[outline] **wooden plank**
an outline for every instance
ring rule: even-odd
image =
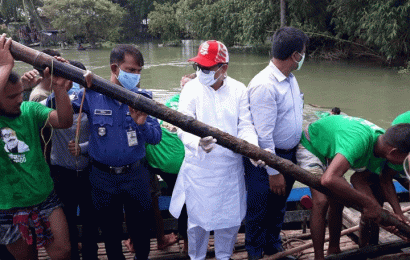
[[[150,244],[151,251],[149,257],[152,260],[185,260],[189,258],[181,253],[180,254],[183,244],[182,240],[178,243],[173,245],[166,250],[161,251],[157,249],[157,239],[151,239]],[[304,243],[311,242],[308,240],[294,239],[303,233],[301,230],[282,230],[282,237],[285,249],[293,248]],[[237,240],[234,252],[231,258],[237,260],[246,260],[248,256],[244,246],[245,238],[245,233],[238,233]],[[341,250],[348,250],[353,248],[357,248],[357,246],[349,237],[345,236],[341,238]],[[295,256],[299,258],[297,259],[309,260],[314,258],[313,248],[307,248]],[[215,259],[214,248],[214,240],[213,236],[210,236],[208,252],[206,259],[213,260]],[[107,259],[104,243],[98,243],[99,248],[98,251],[98,258],[101,260]],[[134,254],[129,252],[123,243],[123,252],[126,259],[133,259]],[[39,259],[44,260],[50,259],[44,249],[43,247],[39,252]],[[325,243],[325,251],[327,248],[329,243]]]
[[[343,211],[343,216],[342,221],[344,227],[349,228],[359,225],[360,219],[360,212],[352,208],[345,207]],[[355,239],[357,241],[359,236],[359,232],[357,231],[351,234]]]
[[[284,223],[298,222],[302,222],[306,219],[309,220],[310,216],[310,210],[294,210],[292,211],[286,211],[285,214],[284,219]]]
[[[358,225],[359,225],[361,213],[354,209],[345,207],[343,213],[343,225],[348,228]],[[397,242],[402,240],[402,239],[395,235],[383,229],[380,229],[379,238],[379,243],[382,244]],[[383,206],[386,210],[392,211],[391,206],[387,203],[386,202]],[[400,203],[400,204],[402,208],[406,207],[410,205],[410,202],[402,202],[404,203]],[[359,235],[359,234],[358,230],[357,232],[353,232],[357,239]],[[409,217],[409,212],[408,212],[404,214]]]

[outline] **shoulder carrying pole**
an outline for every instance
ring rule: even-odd
[[[218,144],[233,151],[242,155],[256,160],[260,159],[266,162],[266,164],[284,174],[290,175],[300,182],[325,194],[334,198],[338,198],[330,190],[321,185],[319,177],[299,167],[288,160],[281,158],[243,140],[226,133],[216,128],[212,127],[183,114],[169,108],[162,104],[132,92],[122,87],[112,83],[96,75],[95,74],[90,89],[110,97],[128,105],[133,108],[144,112],[152,116],[170,123],[180,128],[185,131],[201,137],[212,136],[216,139]],[[53,70],[54,75],[60,76],[78,83],[85,86],[87,85],[83,75],[85,71],[69,64],[60,62],[48,55],[13,41],[11,45],[10,50],[14,58],[30,64],[36,67],[44,68],[53,66]],[[381,225],[386,226],[396,226],[401,234],[406,237],[410,238],[410,227],[391,215],[388,211],[383,210],[381,214]],[[361,212],[363,210],[357,205],[347,205],[341,199],[341,203],[354,208]]]

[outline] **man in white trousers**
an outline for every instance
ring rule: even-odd
[[[185,158],[180,170],[173,193],[170,208],[171,214],[178,218],[184,203],[186,203],[188,215],[188,254],[192,260],[205,259],[210,231],[214,230],[215,242],[215,252],[217,260],[227,260],[231,257],[239,228],[246,212],[246,194],[242,156],[216,144],[216,140],[210,136],[201,138],[180,130],[178,134],[185,146]],[[180,96],[179,111],[209,125],[256,145],[258,140],[255,130],[251,122],[251,118],[245,85],[227,76],[229,57],[228,52],[224,44],[214,40],[210,40],[203,43],[199,48],[198,55],[188,61],[193,61],[197,77],[186,84]],[[252,163],[259,164],[264,164],[259,161]]]

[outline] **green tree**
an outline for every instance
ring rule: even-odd
[[[369,1],[361,0],[335,0],[329,5],[328,10],[333,12],[332,22],[334,23],[337,36],[347,38],[352,41],[361,42],[383,54],[389,60],[396,59],[400,57],[408,60],[410,55],[410,36],[409,32],[410,12],[410,2],[402,0],[387,0],[381,1],[373,0]]]
[[[92,47],[95,47],[95,43],[99,40],[104,40],[117,41],[120,35],[119,34],[121,19],[126,13],[124,9],[108,0],[44,0],[44,11],[51,20],[52,25],[57,28],[65,29],[67,36],[72,37],[83,34]]]
[[[22,5],[22,1],[20,0],[1,0],[0,3],[0,13],[2,18],[5,22],[7,24],[13,21],[17,21],[21,20],[22,14],[21,9]]]
[[[43,4],[40,0],[0,0],[0,13],[1,17],[4,21],[7,24],[11,22],[19,22],[23,21],[28,23],[33,22],[39,31],[45,29],[41,21],[37,12],[37,8]]]
[[[272,36],[273,32],[280,27],[280,3],[277,1],[272,2],[272,0],[263,0],[261,1],[251,1],[247,2],[247,5],[242,7],[243,11],[241,17],[241,25],[243,29],[243,37],[241,41],[243,43],[253,44],[258,43],[265,43],[268,38]]]
[[[177,8],[177,4],[168,3],[160,4],[154,1],[154,6],[155,10],[149,13],[148,16],[149,22],[148,26],[149,32],[153,35],[160,34],[161,38],[164,42],[171,41],[179,40],[181,35],[182,29],[176,15]]]
[[[154,11],[154,1],[160,4],[169,3],[177,3],[179,0],[155,0],[157,1],[149,0],[112,0],[113,3],[117,3],[127,11],[127,15],[123,16],[122,25],[123,30],[121,32],[122,39],[126,41],[133,41],[137,38],[142,38],[146,36],[144,21],[148,18],[148,14],[152,11]]]
[[[232,0],[216,1],[206,0],[200,1],[188,0],[180,1],[180,15],[177,15],[185,21],[181,21],[190,32],[190,34],[202,39],[214,39],[222,41],[229,46],[239,41],[238,37],[242,31],[240,24],[240,13],[241,11],[240,6],[246,2],[244,1]]]

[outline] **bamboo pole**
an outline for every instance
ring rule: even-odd
[[[200,137],[212,136],[217,140],[217,144],[222,146],[242,155],[256,160],[261,159],[269,166],[284,174],[290,175],[300,182],[325,194],[334,198],[338,198],[330,190],[320,184],[320,176],[313,174],[297,166],[290,161],[277,156],[243,140],[222,131],[214,127],[205,124],[191,117],[184,115],[157,102],[130,91],[98,76],[94,75],[90,89],[110,97],[128,105],[133,108],[144,112],[152,116],[170,123],[180,128],[185,131]],[[12,41],[10,48],[11,53],[15,59],[28,63],[39,68],[53,67],[52,71],[54,75],[60,76],[86,86],[84,75],[85,71],[66,63],[60,62],[46,54]],[[380,213],[381,225],[388,226],[396,226],[402,235],[410,238],[410,227],[400,221],[385,210]],[[340,199],[341,204],[352,207],[361,212],[362,210],[359,205],[351,205]]]

